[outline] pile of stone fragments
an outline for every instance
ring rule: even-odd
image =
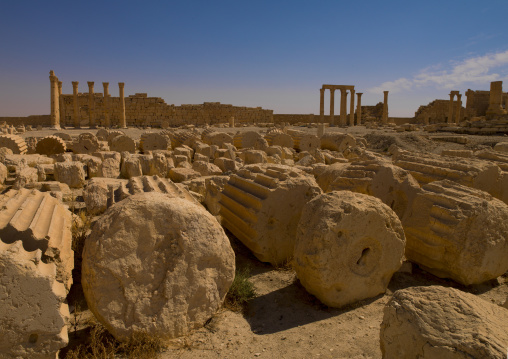
[[[508,269],[508,144],[502,142],[489,151],[445,151],[441,156],[409,152],[392,145],[389,157],[367,150],[367,140],[344,133],[326,133],[319,137],[301,131],[276,128],[234,133],[217,132],[210,127],[203,129],[171,129],[144,133],[138,142],[121,131],[101,129],[74,138],[63,132],[42,138],[30,137],[25,140],[11,132],[0,136],[0,182],[5,190],[0,197],[0,352],[7,357],[53,358],[68,343],[67,326],[69,311],[66,298],[72,284],[73,257],[71,229],[74,213],[81,208],[98,217],[86,241],[82,257],[82,287],[91,313],[120,341],[140,331],[165,339],[182,336],[203,325],[221,306],[235,275],[235,256],[223,227],[245,244],[259,260],[277,265],[291,261],[301,284],[327,306],[341,307],[385,292],[392,276],[408,260],[438,277],[450,278],[463,285],[477,284],[502,276]],[[381,349],[385,357],[455,358],[504,356],[508,339],[508,310],[456,289],[432,286],[397,290],[386,306],[380,334]]]

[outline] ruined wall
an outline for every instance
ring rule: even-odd
[[[443,100],[437,99],[426,105],[421,105],[415,113],[415,122],[423,124],[426,123],[426,118],[428,118],[428,123],[442,123],[446,122],[449,115],[449,110],[450,100]],[[472,109],[467,109],[461,106],[460,115],[460,122],[464,120],[475,116],[475,111]],[[457,100],[455,99],[453,103],[453,122],[455,122],[456,114],[457,109],[456,108]],[[462,105],[464,102],[462,99]]]
[[[0,117],[0,122],[5,122],[9,125],[13,125],[15,126],[23,124],[24,125],[30,125],[33,127],[40,125],[44,126],[48,126],[50,123],[50,115],[31,115],[33,116],[19,117]]]
[[[467,98],[466,103],[466,109],[471,110],[471,117],[482,116],[486,116],[486,111],[489,105],[490,91],[473,91],[469,89],[466,93]]]
[[[196,105],[183,105],[179,106],[169,105],[160,97],[148,97],[146,93],[139,93],[125,97],[125,109],[127,126],[145,126],[160,127],[163,121],[167,121],[171,127],[188,124],[212,124],[222,122],[228,123],[230,117],[235,117],[235,123],[273,122],[273,111],[264,109],[260,107],[253,108],[249,107],[240,107],[218,102],[207,102]],[[60,123],[66,125],[73,125],[73,94],[60,95],[62,99],[61,118]],[[78,111],[81,124],[85,127],[89,122],[89,93],[78,93]],[[104,99],[102,93],[94,93],[94,116],[98,125],[104,125]],[[120,117],[120,97],[109,97],[108,102],[110,121],[112,125],[118,125]]]

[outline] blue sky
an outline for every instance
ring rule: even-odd
[[[53,69],[63,84],[63,93],[72,93],[72,81],[80,81],[79,92],[88,92],[86,81],[95,81],[95,92],[102,92],[102,82],[110,82],[110,94],[118,96],[117,82],[125,82],[126,95],[144,91],[175,105],[216,101],[242,106],[261,106],[277,113],[319,113],[319,89],[322,84],[355,85],[356,92],[363,92],[362,105],[373,105],[383,100],[382,90],[389,90],[390,116],[412,116],[419,106],[437,98],[446,99],[450,90],[488,89],[492,80],[508,80],[508,0],[472,1],[297,1],[192,1],[3,1],[0,5],[0,116],[22,116],[34,114],[49,114],[49,71]],[[327,91],[325,106],[328,115],[329,96]],[[336,114],[340,97],[336,96]]]

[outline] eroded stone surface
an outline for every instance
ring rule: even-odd
[[[233,251],[223,230],[215,219],[203,208],[187,200],[154,193],[147,193],[132,196],[110,208],[96,224],[86,242],[83,257],[83,271],[82,282],[88,305],[94,314],[117,339],[124,340],[137,330],[163,338],[171,338],[187,334],[191,330],[202,326],[220,306],[233,280],[235,268]]]

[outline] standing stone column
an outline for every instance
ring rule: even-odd
[[[105,123],[105,127],[108,128],[110,127],[109,108],[109,96],[110,98],[109,91],[109,83],[107,82],[103,82],[104,93],[103,104],[104,115]]]
[[[341,95],[340,114],[340,126],[344,126],[346,124],[347,110],[347,93],[346,89],[341,88],[340,91],[341,91]]]
[[[236,117],[232,116],[229,119],[229,126],[230,128],[234,128],[235,126],[235,118]]]
[[[388,95],[389,91],[384,91],[384,100],[383,107],[382,122],[383,124],[387,124],[388,122]]]
[[[495,82],[491,82],[490,91],[489,107],[488,108],[486,112],[487,115],[503,114],[502,103],[502,81],[493,81]]]
[[[357,125],[361,125],[361,118],[362,114],[361,105],[361,97],[363,93],[357,93],[357,109],[356,113],[357,117]]]
[[[74,127],[76,128],[80,128],[80,121],[78,107],[78,86],[79,82],[78,81],[74,81],[72,82],[73,88],[73,117]]]
[[[355,125],[354,116],[354,110],[355,90],[351,88],[350,108],[350,119],[349,124],[350,126],[354,126]]]
[[[335,89],[330,89],[330,124],[333,125],[335,124],[334,115],[334,102],[335,104],[334,95]]]
[[[95,128],[95,114],[94,112],[95,108],[94,87],[94,82],[92,82],[88,81],[89,93],[89,127],[91,128]]]
[[[447,123],[451,123],[452,122],[453,114],[453,102],[455,94],[452,92],[451,91],[450,95],[449,112],[447,120]]]
[[[58,89],[59,101],[60,119],[60,125],[62,125],[61,121],[62,123],[63,121],[63,125],[66,125],[65,120],[65,109],[63,101],[62,90],[62,85],[63,85],[62,81],[58,81]]]
[[[457,101],[456,110],[455,123],[458,124],[461,120],[461,109],[462,105],[461,96],[462,96],[461,94],[457,94]]]
[[[324,96],[325,90],[326,89],[322,88],[320,90],[320,123],[324,123]]]
[[[123,82],[119,82],[119,87],[120,107],[120,128],[127,128],[126,121],[125,108],[124,89],[124,84]]]
[[[50,77],[51,91],[50,93],[51,97],[51,107],[50,124],[52,129],[60,129],[60,121],[59,100],[58,83],[58,79],[55,75],[53,70],[51,69],[49,79]]]

